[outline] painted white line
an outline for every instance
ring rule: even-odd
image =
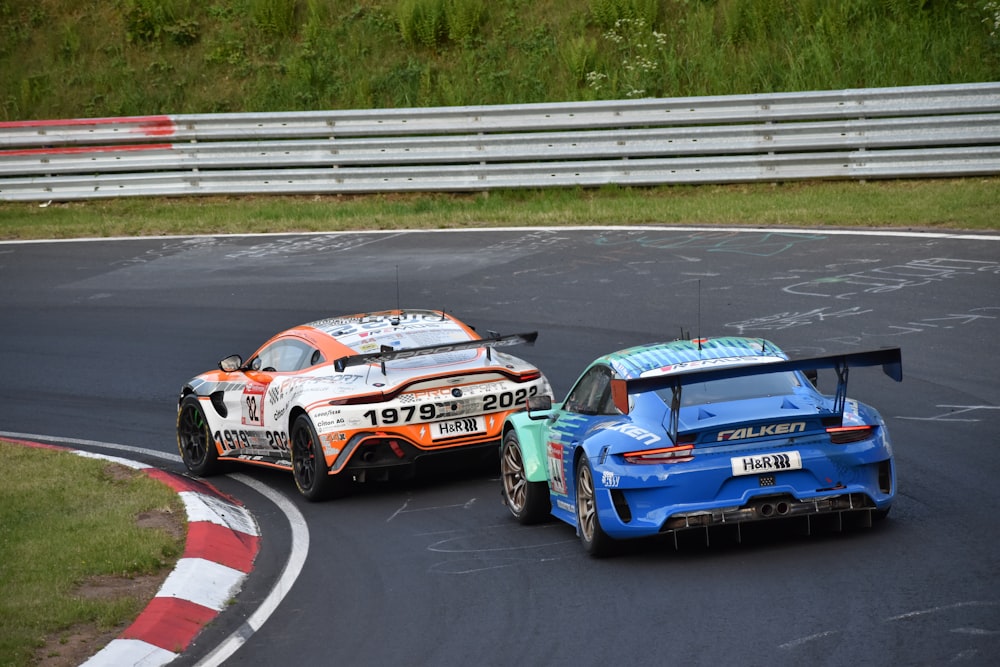
[[[151,468],[152,466],[129,459],[113,456],[79,450],[72,450],[72,454],[85,458],[103,460],[115,463],[119,465],[137,470],[143,470]]]
[[[128,452],[157,458],[174,462],[181,462],[180,454],[174,454],[127,445],[91,440],[24,433],[0,431],[0,437],[25,440],[32,440],[41,442],[77,446],[90,446]]]
[[[651,225],[572,225],[574,226],[526,227],[521,226],[450,229],[376,230],[321,231],[313,232],[282,232],[251,234],[208,234],[165,236],[105,237],[69,239],[0,240],[0,245],[107,242],[192,239],[207,238],[249,238],[357,235],[442,234],[467,233],[597,231],[630,231],[709,232],[794,234],[838,236],[865,236],[992,241],[1000,241],[1000,234],[987,234],[852,229],[839,228],[829,229],[821,227],[809,229],[774,227]]]
[[[245,622],[226,639],[197,663],[196,667],[214,667],[220,665],[231,656],[266,622],[289,592],[302,570],[309,550],[309,531],[304,518],[297,508],[284,496],[273,489],[246,475],[235,473],[228,476],[252,488],[276,505],[285,515],[291,527],[290,554],[283,571],[267,596]]]

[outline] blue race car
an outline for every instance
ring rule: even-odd
[[[725,337],[644,345],[605,355],[589,365],[561,404],[553,405],[549,397],[531,397],[527,411],[512,414],[505,423],[501,448],[502,495],[515,519],[527,525],[553,516],[575,527],[585,550],[596,557],[608,553],[615,540],[665,534],[682,532],[732,524],[738,533],[742,523],[788,517],[828,515],[838,523],[846,512],[869,521],[887,515],[896,493],[896,476],[889,434],[877,410],[845,396],[849,368],[880,365],[893,380],[902,380],[900,349],[894,348],[792,360],[769,340]],[[838,380],[835,395],[823,395],[815,386],[818,369],[834,369]]]

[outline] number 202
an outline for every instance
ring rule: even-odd
[[[484,396],[483,409],[489,411],[498,409],[508,409],[515,406],[520,406],[524,405],[528,396],[534,396],[537,392],[537,387],[533,386],[527,389],[522,387],[513,392],[505,392],[495,395],[490,395]]]

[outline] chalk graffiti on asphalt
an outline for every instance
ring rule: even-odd
[[[839,310],[833,310],[827,307],[801,312],[784,312],[737,322],[727,323],[724,327],[737,329],[740,335],[750,331],[774,331],[809,325],[829,320],[861,315],[866,313],[873,312],[873,309],[864,309],[856,307]]]
[[[743,232],[696,232],[685,234],[670,233],[658,234],[644,233],[608,233],[597,236],[594,240],[595,245],[602,246],[625,245],[637,245],[644,248],[681,251],[688,250],[695,250],[713,253],[732,253],[763,257],[770,257],[780,254],[797,245],[819,241],[825,241],[827,237],[815,234],[792,234],[776,232],[753,233]]]
[[[1000,262],[941,258],[914,259],[906,263],[868,269],[856,272],[815,278],[784,287],[783,291],[790,294],[842,299],[847,299],[859,294],[876,294],[894,292],[901,290],[983,273],[1000,274]]]
[[[360,247],[394,238],[401,234],[352,234],[348,233],[310,236],[293,236],[275,239],[268,239],[248,247],[231,249],[223,255],[227,259],[258,259],[308,254],[319,254],[354,250]]]
[[[1000,318],[1000,306],[974,308],[965,312],[951,313],[885,325],[884,329],[860,329],[857,335],[821,339],[819,340],[859,346],[863,340],[878,336],[898,336],[920,333],[931,330],[942,330],[962,327],[975,323],[986,323]],[[825,322],[837,319],[863,315],[875,311],[858,307],[835,310],[827,307],[807,311],[778,313],[725,324],[725,328],[734,328],[742,335],[756,331],[778,331]]]
[[[971,309],[963,313],[952,313],[909,321],[901,324],[889,324],[883,329],[863,330],[857,335],[820,339],[824,342],[833,342],[846,345],[859,345],[866,344],[872,337],[891,337],[916,334],[934,330],[944,330],[962,327],[975,323],[986,323],[997,320],[1000,316],[1000,307],[982,307]]]
[[[919,421],[967,422],[965,423],[971,423],[983,421],[982,419],[970,417],[958,417],[958,415],[966,415],[971,413],[982,414],[981,411],[1000,410],[1000,406],[978,405],[967,406],[955,405],[937,405],[936,408],[947,410],[941,414],[923,417],[903,416],[895,417],[899,419]]]

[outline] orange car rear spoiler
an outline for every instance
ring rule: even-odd
[[[509,346],[521,344],[533,345],[537,338],[538,332],[503,335],[495,334],[490,337],[459,342],[438,344],[406,349],[396,349],[386,346],[377,352],[347,356],[339,358],[334,361],[334,369],[342,373],[347,367],[352,366],[377,363],[381,363],[383,374],[385,370],[385,362],[392,360],[407,359],[436,354],[471,349],[486,348],[488,357],[492,348]]]

